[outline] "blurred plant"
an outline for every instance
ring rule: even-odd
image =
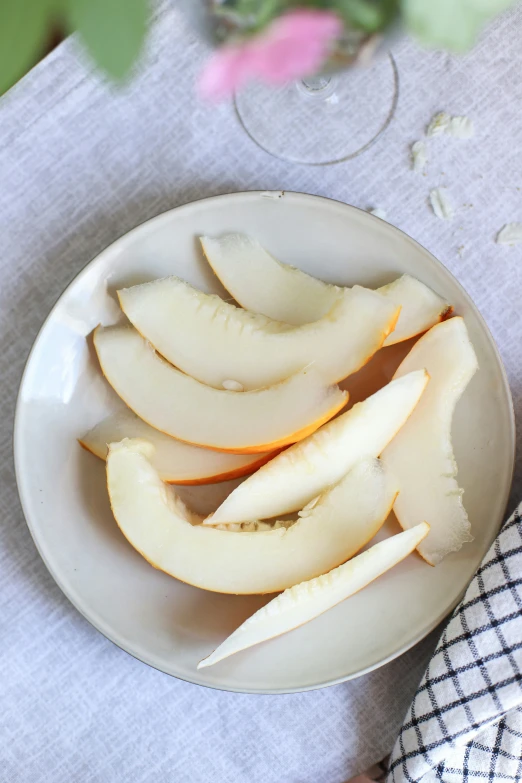
[[[251,78],[257,78],[273,85],[283,84],[309,74],[314,74],[321,68],[333,42],[341,37],[343,25],[339,16],[331,11],[311,8],[295,8],[273,19],[268,28],[258,35],[237,43],[221,46],[210,60],[201,77],[199,87],[204,97],[217,98],[227,97],[241,87]]]
[[[463,52],[472,47],[483,26],[493,18],[515,4],[518,0],[401,0],[401,7],[407,29],[423,44],[430,47],[446,49],[455,52]]]
[[[257,33],[276,17],[293,8],[304,8],[327,9],[338,14],[347,26],[370,33],[382,31],[400,18],[406,29],[427,46],[445,48],[459,53],[472,46],[483,25],[493,17],[515,4],[516,0],[206,0],[206,4],[215,15],[238,25],[251,34]]]
[[[0,95],[35,63],[38,57],[43,53],[53,31],[58,28],[66,34],[76,31],[97,65],[114,79],[121,80],[127,75],[138,57],[146,35],[149,16],[149,0],[0,0]]]
[[[236,25],[251,34],[257,33],[278,16],[296,8],[334,11],[346,25],[369,32],[374,32],[384,28],[391,23],[398,13],[400,5],[400,0],[207,0],[207,4],[216,17],[220,16],[232,25]]]
[[[204,0],[215,21],[212,32],[215,43],[235,47],[246,40],[274,32],[274,24],[280,16],[300,10],[333,13],[342,21],[345,36],[351,32],[363,37],[376,37],[398,22],[425,45],[456,51],[463,51],[471,46],[483,25],[494,16],[514,4],[515,0]],[[116,81],[126,77],[139,56],[146,35],[149,16],[149,0],[0,0],[0,94],[4,91],[32,65],[43,51],[52,30],[57,26],[65,32],[77,31],[81,40],[98,66]],[[303,40],[312,41],[308,33]]]
[[[204,0],[208,16],[213,22],[209,29],[218,48],[207,64],[200,81],[200,88],[203,96],[217,99],[229,96],[247,81],[254,78],[274,85],[298,78],[304,78],[341,69],[370,58],[387,32],[400,26],[415,35],[423,44],[459,52],[471,47],[484,22],[513,4],[514,0]]]

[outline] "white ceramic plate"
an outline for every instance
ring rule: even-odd
[[[457,602],[502,522],[512,475],[514,447],[514,427],[510,391],[492,337],[472,302],[449,272],[424,249],[391,225],[349,206],[318,197],[289,193],[239,193],[196,202],[159,216],[124,236],[90,263],[62,295],[41,330],[28,361],[20,389],[15,428],[15,460],[20,495],[30,531],[51,574],[74,605],[97,629],[130,654],[165,672],[188,681],[227,690],[264,693],[300,691],[338,682],[370,671],[402,653],[426,635]],[[195,665],[268,599],[260,597],[237,597],[208,593],[179,582],[154,569],[132,549],[120,533],[109,510],[103,463],[81,449],[75,440],[109,411],[114,397],[102,378],[87,337],[98,323],[111,323],[120,316],[112,293],[119,287],[175,273],[204,290],[224,293],[200,254],[197,238],[201,233],[217,235],[238,230],[258,238],[275,256],[325,280],[341,284],[380,285],[407,271],[446,297],[465,318],[481,367],[457,408],[453,425],[456,454],[475,540],[433,570],[415,555],[354,597],[302,628],[198,672]],[[382,351],[363,373],[349,382],[357,398],[389,378],[407,346]],[[199,510],[210,510],[230,489],[231,484],[184,489],[184,496]],[[387,532],[395,532],[396,522],[388,521]]]

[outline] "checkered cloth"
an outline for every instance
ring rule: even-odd
[[[500,532],[443,633],[407,715],[389,762],[388,783],[411,781],[458,783],[478,780],[522,782],[522,504]]]

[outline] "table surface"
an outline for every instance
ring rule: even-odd
[[[497,21],[474,51],[460,60],[441,53],[422,52],[406,40],[393,49],[400,73],[400,103],[390,128],[366,154],[346,164],[317,169],[276,161],[255,146],[239,126],[230,105],[204,106],[196,98],[193,85],[206,53],[173,5],[159,4],[147,55],[133,82],[118,91],[93,74],[72,39],[62,44],[0,100],[0,234],[2,238],[0,302],[0,482],[0,660],[3,668],[0,689],[0,783],[145,781],[198,783],[212,779],[229,783],[341,783],[389,752],[435,640],[433,636],[387,667],[355,681],[313,693],[274,697],[247,696],[208,691],[170,678],[139,663],[104,639],[75,611],[50,578],[32,543],[18,502],[12,458],[12,426],[17,389],[28,351],[47,313],[72,277],[106,245],[149,217],[193,199],[238,190],[296,190],[325,195],[364,208],[385,208],[389,220],[421,242],[451,269],[481,309],[498,344],[508,372],[517,414],[522,410],[522,351],[521,330],[522,248],[495,245],[495,235],[506,222],[522,221],[522,64],[519,53],[520,9]],[[409,147],[421,136],[434,111],[471,116],[477,136],[468,142],[442,138],[431,141],[427,177],[409,171]],[[452,221],[439,221],[428,206],[429,189],[446,184],[457,210]],[[519,460],[512,501],[520,497],[522,478]]]

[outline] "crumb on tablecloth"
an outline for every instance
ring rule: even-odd
[[[417,173],[424,173],[428,160],[426,146],[423,141],[416,141],[411,148],[411,154],[412,170]]]
[[[503,227],[498,233],[496,239],[496,243],[505,245],[513,246],[522,242],[522,223],[518,222],[505,224]]]
[[[443,187],[439,187],[430,191],[430,202],[434,213],[439,219],[450,220],[453,216],[454,212],[453,207],[448,197],[447,189]]]

